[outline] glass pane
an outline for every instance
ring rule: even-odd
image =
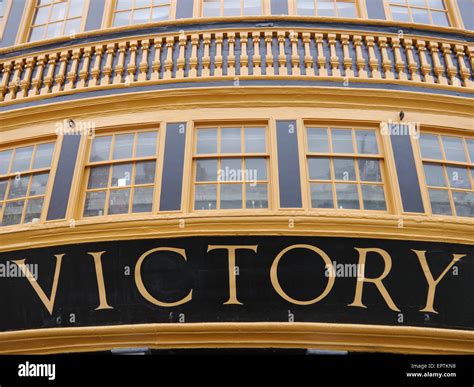
[[[64,22],[56,22],[58,23],[49,24],[47,27],[46,34],[46,38],[50,38],[55,37],[62,35],[63,25],[64,27]]]
[[[131,8],[132,4],[133,3],[129,0],[117,0],[116,9],[117,10],[125,10]]]
[[[408,12],[408,8],[396,6],[392,6],[390,7],[391,11],[393,20],[398,21],[410,21],[409,15]]]
[[[360,179],[362,181],[367,181],[382,182],[382,177],[380,167],[380,160],[364,159],[360,159],[358,162],[359,167]]]
[[[113,26],[117,27],[118,26],[125,26],[130,24],[130,19],[131,11],[127,11],[123,12],[119,12],[115,14]]]
[[[217,153],[217,129],[198,129],[197,148],[197,154],[213,154]]]
[[[244,179],[242,167],[242,159],[238,158],[232,158],[228,159],[221,159],[220,169],[218,172],[218,181],[243,181]]]
[[[98,192],[91,192],[87,193],[85,203],[84,213],[84,217],[96,216],[100,216],[104,215],[104,207],[106,195],[106,191],[102,191]]]
[[[358,153],[363,154],[379,154],[377,142],[376,135],[374,131],[362,130],[356,130],[356,138]]]
[[[0,201],[3,201],[5,197],[6,192],[8,184],[8,179],[5,179],[0,181]]]
[[[261,15],[261,0],[244,0],[244,15]]]
[[[138,24],[145,23],[149,22],[151,14],[151,10],[147,8],[148,9],[141,9],[135,10],[133,11],[132,20],[132,24]]]
[[[54,149],[54,143],[46,143],[48,144],[44,144],[38,145],[35,153],[35,157],[33,165],[33,169],[47,168],[51,166],[51,162]]]
[[[309,178],[312,180],[331,180],[330,165],[330,158],[309,158],[308,161]]]
[[[70,18],[82,16],[84,5],[84,0],[71,0],[70,3],[68,16]]]
[[[153,8],[152,13],[152,21],[157,21],[168,20],[169,18],[169,9],[171,8],[164,6],[160,6],[162,7],[157,7]]]
[[[135,188],[134,192],[132,212],[135,213],[152,212],[153,195],[154,191],[153,187],[141,187],[139,188]]]
[[[421,154],[423,158],[441,160],[442,156],[438,139],[438,136],[434,135],[426,134],[422,134],[420,137],[420,144]]]
[[[329,153],[328,129],[322,128],[308,128],[307,134],[308,138],[308,151],[310,152]]]
[[[408,4],[410,5],[417,6],[421,6],[426,7],[427,3],[426,5],[426,0],[408,0]]]
[[[238,209],[242,208],[242,184],[221,184],[220,187],[220,209]]]
[[[224,16],[239,16],[241,15],[240,2],[241,1],[229,0],[224,0]]]
[[[432,18],[433,20],[433,24],[435,25],[449,27],[450,25],[446,12],[431,11]]]
[[[244,128],[245,146],[245,153],[262,153],[266,152],[265,133],[265,128]]]
[[[333,148],[333,153],[354,153],[352,138],[351,130],[332,129],[331,131]]]
[[[25,147],[16,149],[11,170],[12,174],[14,172],[18,172],[25,171],[30,169],[31,159],[33,151],[33,147],[31,146],[29,147]]]
[[[268,208],[268,201],[267,184],[246,184],[246,208],[254,209],[261,208]]]
[[[0,175],[6,174],[8,173],[11,160],[12,150],[5,150],[7,151],[0,152]]]
[[[135,0],[135,8],[150,7],[152,4],[152,0]]]
[[[385,211],[386,209],[383,187],[379,185],[367,185],[363,184],[362,186],[361,184],[364,207],[364,209],[369,210],[374,210]]]
[[[313,16],[315,15],[314,6],[314,0],[297,0],[297,14],[300,16]]]
[[[216,17],[220,16],[220,0],[204,0],[203,5],[203,16],[206,17]]]
[[[344,158],[333,159],[335,179],[337,180],[352,181],[356,181],[355,166],[354,159]]]
[[[446,183],[444,174],[443,167],[440,165],[425,163],[424,164],[423,163],[426,181],[427,186],[432,186],[445,187]]]
[[[91,153],[90,158],[90,162],[94,162],[105,161],[109,160],[111,141],[113,136],[107,136],[103,137],[98,137],[94,138],[92,145]]]
[[[133,150],[134,134],[127,134],[123,135],[116,135],[115,138],[113,157],[114,160],[120,159],[131,158],[133,154]]]
[[[77,18],[75,19],[74,19],[66,21],[64,31],[64,35],[73,35],[79,33],[81,28],[81,19]]]
[[[453,192],[453,197],[455,205],[457,216],[474,217],[474,192]]]
[[[5,207],[2,222],[2,226],[4,226],[20,224],[24,205],[24,200],[20,201],[17,201],[5,203]]]
[[[428,3],[431,8],[441,9],[445,9],[445,7],[443,1],[444,0],[428,0]]]
[[[430,189],[429,192],[430,199],[432,211],[433,214],[442,215],[452,215],[449,197],[447,190],[438,190]]]
[[[44,26],[38,26],[40,27],[35,27],[31,29],[31,31],[29,41],[33,42],[42,39],[44,36],[46,27]]]
[[[42,198],[36,198],[32,199],[29,199],[28,202],[25,216],[24,223],[29,223],[36,219],[39,221],[41,217],[41,213],[44,199]]]
[[[463,167],[446,167],[447,174],[450,187],[455,188],[461,188],[472,189],[471,185],[467,170],[467,168]]]
[[[221,153],[241,153],[241,128],[221,128]]]
[[[129,205],[130,193],[130,189],[121,190],[112,190],[110,191],[108,215],[123,214],[128,213]]]
[[[267,180],[267,163],[266,159],[262,158],[245,158],[246,177],[245,175],[247,181],[257,181]]]
[[[67,2],[62,2],[64,3],[58,3],[53,5],[51,13],[50,21],[55,21],[64,20],[66,16],[66,12]]]
[[[150,184],[154,183],[155,179],[155,173],[156,161],[150,161],[146,162],[137,163],[136,166],[135,185],[143,184]]]
[[[416,23],[430,24],[430,22],[428,10],[425,9],[411,8],[412,18],[413,18],[413,22]]]
[[[471,164],[474,164],[474,140],[466,139],[467,147],[470,159]],[[0,167],[1,165],[1,160],[0,162]],[[1,159],[1,155],[0,157]]]
[[[45,193],[47,184],[48,183],[49,173],[44,173],[42,174],[37,174],[32,176],[32,183],[30,189],[29,196],[43,195]]]
[[[357,185],[355,184],[336,184],[336,190],[338,205],[338,209],[358,209],[360,208],[358,196]]]
[[[195,210],[211,210],[216,209],[217,191],[217,185],[213,184],[208,184],[204,185],[195,185]]]
[[[136,149],[136,157],[144,157],[155,156],[156,154],[157,132],[143,132],[138,134]]]
[[[342,17],[355,18],[357,17],[356,5],[352,2],[337,2],[336,5],[337,5],[338,13],[338,17]]]
[[[317,15],[320,16],[335,16],[335,5],[333,0],[318,0],[317,5]]]
[[[313,208],[334,208],[332,188],[332,184],[311,183],[311,204]]]
[[[109,174],[109,166],[97,166],[99,167],[94,167],[90,169],[88,186],[88,189],[99,188],[104,188],[108,186]]]
[[[450,137],[442,136],[442,141],[445,153],[446,160],[452,161],[456,161],[467,162],[465,154],[464,146],[462,138]]]
[[[197,160],[196,165],[196,181],[200,182],[209,181],[217,181],[217,172],[218,164],[216,159],[209,160]]]
[[[129,164],[123,164],[115,165],[111,168],[113,168],[111,185],[113,187],[122,187],[131,185],[132,168],[132,164],[128,163]]]
[[[50,7],[42,7],[37,9],[33,25],[38,25],[45,24],[48,20],[48,18]]]
[[[8,199],[12,199],[16,198],[25,197],[26,195],[30,177],[28,174],[27,176],[23,176],[17,177],[10,179],[10,186],[9,190]]]

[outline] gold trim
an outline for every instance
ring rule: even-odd
[[[73,328],[56,328],[7,332],[0,333],[0,354],[58,354],[56,353],[106,351],[115,348],[146,347],[153,349],[188,348],[302,348],[340,350],[359,352],[383,352],[413,354],[474,354],[474,331],[416,327],[323,323],[196,323],[186,324],[146,324]]]

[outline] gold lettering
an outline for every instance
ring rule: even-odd
[[[192,289],[186,297],[176,302],[170,303],[160,301],[153,297],[146,289],[143,282],[141,272],[141,268],[144,261],[150,254],[161,251],[167,251],[174,252],[182,256],[186,262],[187,258],[184,249],[173,248],[169,247],[161,247],[159,248],[151,249],[143,254],[139,259],[136,265],[135,270],[135,281],[138,289],[142,296],[152,304],[164,307],[172,307],[181,305],[191,300],[193,291]]]
[[[335,280],[334,276],[328,276],[328,282],[325,289],[322,294],[315,298],[311,300],[307,301],[303,301],[297,300],[291,297],[284,292],[279,282],[278,275],[278,266],[281,259],[288,251],[295,249],[307,249],[312,251],[318,254],[322,258],[325,263],[325,267],[332,267],[332,263],[329,256],[322,250],[314,246],[303,244],[299,245],[293,245],[286,248],[279,253],[275,259],[271,267],[270,275],[272,284],[274,288],[281,297],[291,303],[298,305],[310,305],[318,302],[325,298],[329,293],[334,285]]]
[[[347,306],[353,306],[366,308],[362,301],[363,289],[364,283],[374,283],[390,309],[396,311],[400,311],[394,303],[387,290],[381,281],[390,273],[392,262],[390,255],[384,250],[377,248],[355,248],[359,253],[359,266],[362,276],[357,278],[355,297],[353,303]],[[383,274],[376,278],[365,278],[365,267],[367,255],[368,252],[375,252],[384,258],[385,266]]]
[[[419,311],[422,312],[427,312],[438,313],[434,308],[434,300],[435,296],[436,288],[438,284],[443,278],[447,273],[450,268],[458,261],[466,255],[453,254],[453,259],[450,263],[436,280],[434,278],[431,272],[427,262],[426,255],[426,251],[411,250],[415,252],[419,260],[423,270],[423,272],[428,283],[428,292],[426,304],[424,308]]]
[[[108,305],[105,286],[103,272],[102,263],[101,258],[105,251],[99,252],[89,252],[88,254],[92,256],[94,260],[97,280],[99,295],[100,301],[100,305],[94,310],[115,309]]]

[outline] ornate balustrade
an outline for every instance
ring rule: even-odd
[[[352,82],[390,83],[473,92],[474,47],[462,41],[449,41],[444,38],[431,38],[405,35],[332,31],[319,31],[307,29],[289,30],[266,28],[249,30],[231,30],[186,32],[73,45],[0,60],[0,105],[76,92],[149,85],[159,83],[245,79],[292,79],[337,81],[346,86]]]

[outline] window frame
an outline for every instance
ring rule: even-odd
[[[260,15],[248,15],[230,16],[226,16],[222,15],[209,17],[203,16],[204,6],[204,0],[195,0],[195,8],[194,13],[195,17],[202,18],[228,18],[247,17],[245,18],[252,17],[257,17],[262,16],[271,15],[271,7],[270,0],[261,0],[261,9],[262,11]],[[223,4],[224,0],[220,0],[221,2],[221,13],[223,10]],[[242,2],[241,4],[241,11],[242,9]],[[244,0],[240,0],[241,2]],[[287,1],[293,1],[289,0]],[[285,1],[287,0],[282,0]]]
[[[8,19],[13,1],[14,0],[3,0],[5,1],[4,10],[3,16],[2,16],[0,24],[0,40],[4,39],[3,38],[4,33],[6,29],[6,24],[7,26]]]
[[[336,16],[318,16],[314,15],[310,16],[302,16],[298,15],[297,9],[297,5],[298,0],[288,0],[288,8],[290,16],[307,17],[319,18],[336,19],[353,19],[355,18],[348,18]],[[361,20],[368,19],[366,4],[366,0],[355,0],[353,1],[356,5],[356,9],[357,13],[356,19]]]

